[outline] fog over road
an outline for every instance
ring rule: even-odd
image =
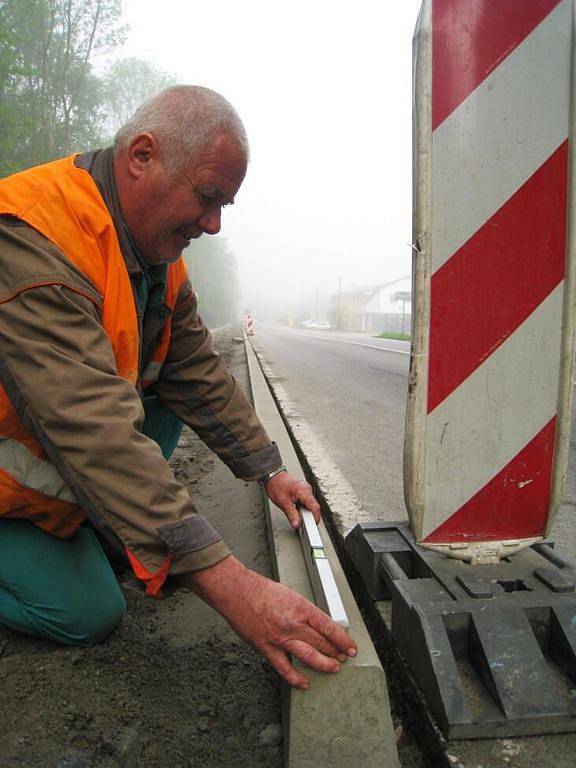
[[[363,507],[373,518],[402,519],[406,517],[402,480],[402,458],[407,381],[409,366],[409,343],[377,338],[367,334],[300,329],[257,323],[253,340],[255,347],[263,356],[299,414],[314,431],[329,455],[353,488]]]
[[[402,463],[404,421],[409,363],[409,343],[377,338],[368,334],[300,329],[257,323],[253,343],[269,365],[277,381],[281,383],[297,414],[312,428],[331,459],[353,488],[363,507],[372,519],[394,520],[407,517],[403,496]],[[551,537],[565,555],[576,561],[576,415],[573,414],[567,484],[566,502],[559,512]]]

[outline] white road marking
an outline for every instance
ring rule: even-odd
[[[260,350],[254,349],[261,364],[262,370],[273,391],[280,409],[288,423],[292,434],[305,457],[332,514],[333,521],[341,536],[345,537],[356,524],[362,522],[373,522],[373,516],[363,508],[360,500],[350,484],[328,453],[326,447],[312,429],[299,414],[281,384],[276,380],[276,376]]]
[[[410,351],[407,351],[393,348],[389,348],[376,345],[365,344],[360,342],[357,342],[322,336],[313,336],[310,338],[315,338],[321,340],[347,344],[359,346],[374,349],[381,351],[392,352],[405,355],[410,355]]]

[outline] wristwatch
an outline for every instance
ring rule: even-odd
[[[270,480],[277,475],[283,472],[287,472],[288,471],[285,465],[283,465],[278,468],[268,473],[257,480],[258,483],[264,488]]]

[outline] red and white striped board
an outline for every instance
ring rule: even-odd
[[[412,353],[405,444],[405,494],[413,532],[419,543],[474,562],[491,562],[544,536],[562,499],[568,448],[574,329],[574,198],[569,195],[575,178],[573,154],[574,98],[576,83],[573,72],[574,0],[424,0],[414,37],[414,244]]]
[[[250,335],[254,335],[253,318],[252,314],[248,312],[245,316],[245,324],[246,334],[250,336]]]

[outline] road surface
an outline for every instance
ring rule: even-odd
[[[385,339],[378,339],[368,334],[291,328],[257,322],[254,340],[256,346],[270,367],[277,382],[281,383],[297,413],[312,429],[329,457],[351,485],[362,506],[372,520],[399,520],[407,517],[403,495],[402,462],[405,408],[409,365],[409,343]],[[576,420],[573,416],[566,500],[557,517],[552,536],[563,553],[576,561]]]
[[[402,480],[402,459],[405,405],[409,364],[409,343],[375,338],[369,335],[289,328],[278,326],[258,324],[255,339],[256,346],[270,366],[277,382],[282,384],[298,415],[307,422],[331,459],[351,485],[363,508],[375,519],[397,520],[406,518]]]

